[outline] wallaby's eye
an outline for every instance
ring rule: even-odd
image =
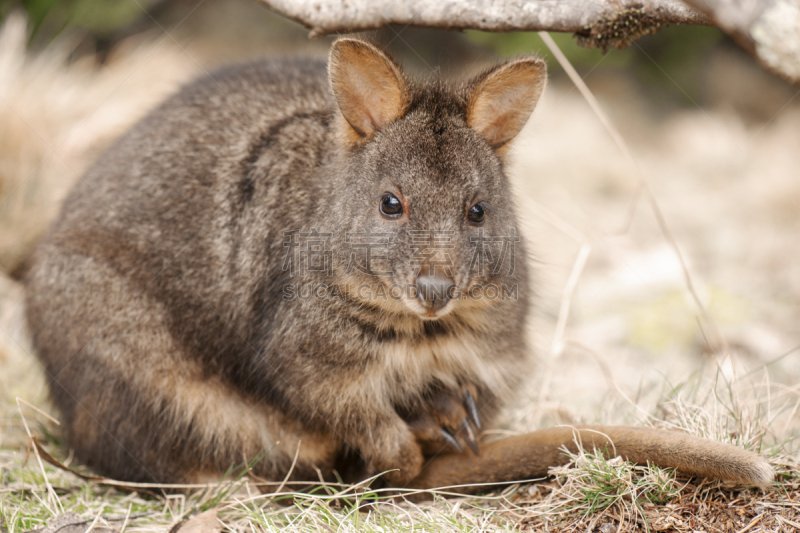
[[[485,209],[480,203],[475,205],[470,208],[467,214],[467,218],[470,223],[474,224],[479,225],[483,223],[485,218]]]
[[[388,193],[382,197],[379,206],[381,214],[390,218],[395,218],[399,216],[403,213],[403,204],[395,195]]]

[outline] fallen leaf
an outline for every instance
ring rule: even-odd
[[[94,521],[93,519],[84,519],[74,513],[65,513],[57,517],[44,528],[30,531],[26,533],[85,533]],[[92,529],[92,533],[117,533],[118,530],[102,526],[95,525]]]
[[[170,531],[170,533],[220,533],[222,529],[221,525],[217,518],[217,509],[212,509],[185,519],[176,524]]]

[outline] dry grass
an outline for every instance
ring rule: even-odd
[[[261,494],[243,466],[218,486],[197,486],[176,492],[172,486],[149,485],[123,489],[84,480],[44,462],[40,467],[33,451],[1,449],[0,517],[9,533],[42,527],[60,514],[73,513],[98,526],[119,528],[127,515],[127,531],[166,531],[186,517],[213,509],[221,525],[232,531],[441,531],[533,529],[539,531],[709,531],[743,531],[758,524],[756,531],[791,531],[800,520],[800,465],[780,451],[788,444],[781,441],[774,428],[782,423],[780,413],[786,414],[788,396],[777,394],[775,384],[763,383],[760,388],[707,382],[679,388],[660,404],[659,414],[649,420],[653,425],[682,428],[690,432],[729,442],[766,453],[779,473],[775,485],[766,489],[737,487],[707,480],[688,480],[668,469],[633,465],[618,458],[606,459],[589,452],[572,455],[570,464],[551,469],[552,479],[536,484],[499,487],[482,497],[459,497],[442,490],[433,502],[417,503],[388,498],[387,492],[327,484],[309,492],[296,493],[288,486],[273,494]],[[24,420],[55,453],[66,451],[57,445],[57,428],[37,410],[23,406]],[[735,397],[735,404],[725,403]]]
[[[539,298],[532,333],[542,364],[515,406],[506,413],[502,432],[521,432],[558,423],[600,422],[651,425],[676,429],[758,450],[769,456],[780,473],[776,485],[764,491],[682,478],[671,471],[579,454],[544,483],[497,488],[484,497],[440,497],[423,505],[388,499],[380,492],[327,485],[312,493],[294,493],[286,486],[279,495],[261,495],[247,476],[174,494],[154,486],[134,492],[83,480],[36,458],[22,420],[48,451],[72,467],[68,451],[60,444],[58,427],[32,407],[14,402],[17,396],[48,412],[44,382],[23,327],[21,287],[11,278],[53,216],[61,196],[95,154],[179,82],[203,69],[199,56],[210,44],[200,39],[195,48],[155,34],[120,46],[101,69],[89,57],[68,65],[69,42],[62,42],[34,57],[24,53],[24,22],[10,17],[0,33],[0,265],[0,485],[0,531],[14,533],[42,527],[61,513],[75,512],[95,528],[108,526],[129,531],[166,531],[192,513],[216,509],[218,524],[234,531],[442,531],[530,529],[540,531],[793,531],[800,527],[800,471],[795,460],[800,423],[800,352],[790,351],[800,344],[800,249],[796,245],[800,219],[800,153],[800,106],[783,89],[758,91],[749,81],[748,92],[773,95],[775,115],[750,123],[724,104],[753,96],[724,93],[736,90],[736,69],[714,63],[718,77],[735,76],[728,84],[717,83],[720,106],[652,117],[635,89],[620,78],[606,77],[590,80],[651,186],[667,226],[681,250],[698,298],[689,295],[681,264],[651,212],[634,202],[638,191],[636,170],[609,138],[590,108],[570,86],[551,85],[518,145],[513,176],[527,233],[535,248]]]

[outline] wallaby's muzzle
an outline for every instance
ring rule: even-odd
[[[455,289],[455,284],[452,278],[446,275],[443,268],[432,268],[426,265],[421,268],[415,282],[417,290],[417,296],[423,307],[427,310],[426,315],[435,316],[435,313],[446,306],[448,302],[452,297]]]

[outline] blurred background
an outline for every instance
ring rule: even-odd
[[[531,330],[540,364],[518,406],[510,411],[505,425],[516,430],[562,422],[593,421],[636,422],[663,403],[664,395],[679,394],[705,379],[723,378],[783,406],[769,413],[787,437],[798,432],[800,353],[790,351],[800,344],[800,102],[797,89],[767,73],[716,28],[671,27],[641,39],[625,50],[603,53],[578,47],[570,35],[552,34],[626,139],[682,252],[701,305],[690,296],[679,259],[641,196],[636,169],[628,162],[536,34],[435,31],[395,26],[369,34],[418,76],[461,76],[504,58],[537,52],[548,59],[551,79],[544,98],[514,148],[513,178],[536,269],[536,311]],[[32,250],[56,213],[60,199],[93,159],[117,136],[184,81],[209,74],[219,65],[260,57],[293,54],[325,56],[332,37],[309,41],[307,29],[249,0],[0,0],[0,365],[4,429],[17,426],[10,415],[15,395],[48,409],[41,373],[30,349],[22,319],[22,279]],[[589,252],[585,268],[579,272],[564,336],[554,335],[567,283],[581,248]],[[2,431],[7,445],[13,432]]]

